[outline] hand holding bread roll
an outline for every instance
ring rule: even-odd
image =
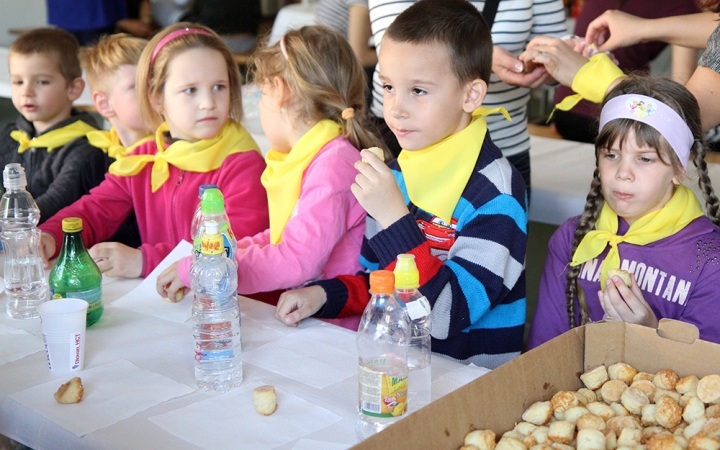
[[[607,271],[608,278],[611,279],[615,276],[618,276],[628,287],[632,286],[632,280],[629,272],[621,269],[611,269]]]
[[[366,150],[372,153],[376,156],[382,161],[384,162],[385,161],[384,152],[381,148],[377,147],[371,147],[367,149]],[[368,163],[367,159],[363,157],[361,162]]]

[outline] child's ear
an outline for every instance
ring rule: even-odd
[[[114,110],[110,104],[107,94],[103,92],[99,91],[94,91],[92,94],[92,99],[96,109],[101,116],[105,118],[110,118],[116,115]]]
[[[81,95],[85,86],[84,80],[80,76],[71,82],[68,87],[68,99],[72,102],[78,99]]]
[[[163,109],[162,94],[158,93],[154,93],[148,92],[147,94],[150,105],[157,114],[162,115]]]
[[[481,106],[487,93],[487,83],[480,79],[474,79],[467,84],[466,87],[465,98],[463,104],[463,110],[467,113],[471,113]]]
[[[276,103],[276,106],[280,109],[285,108],[288,104],[290,100],[290,92],[288,87],[285,81],[279,76],[275,76],[273,79],[273,91],[272,96]]]

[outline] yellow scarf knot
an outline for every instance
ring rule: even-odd
[[[140,145],[153,139],[155,136],[147,136],[139,140],[127,148],[123,146],[117,133],[113,126],[109,131],[99,130],[90,132],[86,135],[88,140],[91,145],[102,150],[111,157],[117,160],[123,157]]]
[[[476,165],[487,131],[487,125],[484,116],[500,112],[508,121],[512,120],[504,107],[494,108],[479,107],[472,114],[472,120],[468,126],[454,134],[426,148],[415,151],[402,150],[397,160],[401,168],[409,197],[413,204],[450,224],[454,210]]]
[[[215,137],[194,142],[179,140],[166,147],[164,140],[164,135],[169,129],[167,123],[160,124],[155,134],[157,149],[156,154],[133,155],[127,156],[113,163],[109,169],[109,173],[120,176],[132,176],[138,174],[148,163],[152,163],[151,182],[151,187],[153,194],[169,179],[169,164],[182,170],[199,173],[205,173],[215,170],[221,166],[227,156],[254,150],[259,152],[258,147],[254,140],[244,127],[234,122],[229,120]]]
[[[96,131],[96,128],[80,120],[66,126],[49,131],[32,139],[24,130],[15,130],[10,133],[10,137],[19,143],[18,152],[20,154],[24,153],[28,148],[46,148],[48,153],[80,137],[86,136],[89,132]]]
[[[601,267],[601,287],[606,283],[608,270],[620,268],[620,258],[618,245],[623,242],[641,246],[660,240],[673,235],[682,229],[695,219],[703,215],[703,210],[695,194],[687,187],[680,185],[675,191],[672,197],[664,206],[641,217],[633,222],[626,233],[622,236],[617,235],[618,225],[618,216],[605,202],[595,225],[595,229],[587,233],[580,243],[572,258],[570,265],[575,266],[582,264],[598,256],[610,245],[610,249]]]

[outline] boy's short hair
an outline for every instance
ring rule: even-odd
[[[48,27],[35,29],[22,34],[12,43],[9,49],[10,54],[16,54],[26,56],[30,56],[34,54],[39,54],[48,57],[56,63],[61,73],[68,83],[69,83],[82,76],[82,70],[79,61],[78,55],[80,47],[74,36],[65,30],[58,28],[52,28]]]
[[[489,83],[492,66],[493,45],[490,30],[481,14],[472,4],[465,0],[419,0],[399,15],[386,31],[385,36],[397,42],[416,44],[430,44],[437,43],[446,46],[449,50],[452,69],[461,84],[477,78]]]
[[[144,39],[135,37],[124,33],[103,36],[95,46],[81,49],[80,60],[91,89],[96,90],[107,91],[110,87],[108,77],[112,75],[123,65],[137,65],[143,50],[148,41]]]

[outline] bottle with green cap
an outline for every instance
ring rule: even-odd
[[[422,369],[430,365],[431,359],[431,307],[429,301],[419,290],[419,273],[413,254],[400,254],[397,258],[396,266],[393,272],[395,277],[395,296],[404,306],[411,320],[412,335],[409,348],[408,363],[410,370]]]
[[[59,257],[49,276],[49,282],[51,299],[68,298],[78,298],[88,301],[86,326],[91,326],[99,320],[104,310],[102,299],[102,273],[93,259],[89,254],[82,239],[83,224],[80,218],[70,217],[62,220],[62,226],[64,237]]]
[[[223,238],[223,245],[225,250],[225,254],[230,260],[234,262],[234,254],[237,248],[237,241],[231,228],[228,216],[226,212],[223,193],[217,188],[207,188],[202,191],[200,207],[201,213],[199,218],[196,232],[194,236],[193,247],[194,260],[198,259],[201,253],[201,244],[204,233],[205,235],[206,224],[210,221],[217,222],[220,234]]]

